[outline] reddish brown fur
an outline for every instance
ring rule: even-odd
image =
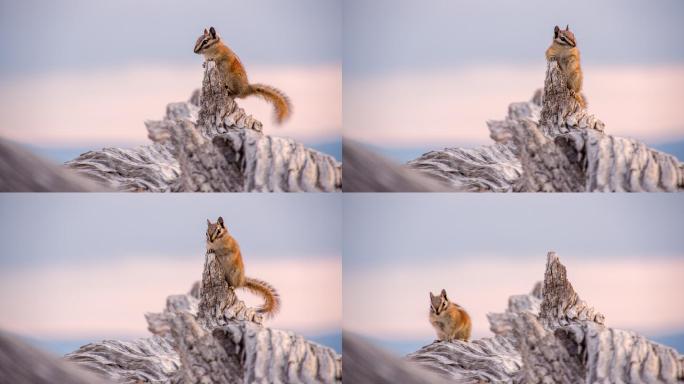
[[[204,34],[199,37],[195,46],[195,53],[202,54],[207,61],[214,61],[222,77],[223,83],[231,96],[239,98],[244,98],[251,95],[258,95],[274,105],[276,121],[279,125],[291,115],[292,107],[288,97],[283,92],[273,87],[260,84],[250,84],[245,69],[237,55],[226,45],[222,41],[212,28],[211,32],[206,30]],[[201,43],[208,39],[210,43],[207,47],[202,47]]]
[[[264,304],[258,311],[265,314],[270,317],[279,311],[280,303],[279,296],[276,290],[269,284],[261,280],[248,277],[245,276],[245,269],[239,245],[235,239],[228,233],[227,229],[223,223],[223,219],[219,216],[219,220],[214,224],[207,220],[208,227],[207,232],[207,250],[214,253],[224,273],[226,280],[232,288],[238,288],[243,287],[264,298]]]
[[[549,61],[553,60],[557,61],[561,70],[565,75],[567,79],[567,86],[572,92],[575,98],[582,107],[586,107],[586,101],[581,92],[583,80],[583,75],[580,63],[580,53],[576,46],[574,34],[570,31],[568,26],[565,30],[560,30],[557,26],[554,32],[554,38],[551,45],[546,51],[546,59]],[[569,45],[565,43],[558,37],[564,36],[575,45]]]
[[[448,341],[459,340],[468,341],[470,338],[472,325],[470,317],[466,311],[461,307],[454,303],[450,302],[446,295],[446,291],[444,289],[439,296],[435,296],[430,293],[431,303],[431,307],[429,315],[429,319],[437,334],[437,339],[441,341]]]

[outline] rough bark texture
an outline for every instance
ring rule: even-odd
[[[434,342],[409,355],[403,360],[386,355],[378,356],[369,348],[347,349],[347,336],[345,336],[345,373],[348,369],[346,361],[358,361],[364,375],[357,382],[380,376],[384,377],[393,372],[411,371],[410,382],[431,382],[421,372],[413,370],[416,364],[454,383],[678,383],[684,381],[684,358],[673,349],[651,341],[635,332],[608,328],[602,315],[581,300],[568,280],[566,270],[554,252],[547,255],[547,265],[543,284],[538,283],[530,294],[511,296],[505,313],[488,314],[493,337],[472,341]]]
[[[435,342],[407,356],[409,360],[416,362],[425,367],[440,373],[458,383],[503,382],[509,379],[521,369],[521,357],[510,340],[500,336],[467,342],[458,340],[453,342]]]
[[[472,149],[452,148],[428,153],[408,163],[409,166],[448,183],[459,191],[521,191],[525,192],[620,191],[681,191],[684,187],[684,163],[679,162],[676,157],[654,150],[633,139],[610,136],[604,133],[605,127],[604,123],[581,107],[565,84],[565,79],[556,62],[552,61],[548,65],[543,92],[538,91],[530,102],[510,104],[507,118],[501,121],[489,121],[490,136],[498,144]]]
[[[227,319],[234,319],[242,321],[252,321],[261,324],[263,319],[261,315],[254,309],[246,307],[242,301],[238,300],[234,292],[230,287],[224,276],[220,263],[216,258],[214,253],[207,253],[200,289],[200,298],[198,306],[198,318],[207,326],[213,327],[225,325]]]
[[[131,341],[104,340],[100,342],[85,345],[75,352],[66,355],[67,360],[98,374],[113,382],[124,383],[134,383],[138,381],[154,383],[163,383],[180,368],[180,362],[178,356],[169,342],[158,336]]]
[[[162,192],[172,191],[193,192],[217,192],[250,191],[268,192],[279,191],[331,192],[341,190],[341,164],[330,156],[305,147],[291,139],[263,135],[262,124],[251,116],[246,114],[226,92],[220,83],[214,63],[207,63],[201,92],[196,91],[188,102],[169,104],[163,121],[146,121],[149,139],[154,143],[131,149],[107,148],[101,150],[88,152],[65,164],[71,168],[116,190]]]
[[[591,321],[603,325],[605,320],[604,316],[590,306],[577,295],[567,277],[567,272],[565,266],[561,264],[557,256],[554,252],[550,252],[548,256],[549,260],[547,263],[543,288],[542,286],[543,298],[540,306],[539,317],[548,327],[553,328],[570,324],[574,321]]]
[[[146,313],[149,329],[155,336],[130,343],[106,341],[87,345],[66,356],[67,360],[75,362],[116,382],[205,383],[341,383],[341,357],[331,349],[306,340],[301,336],[289,331],[270,329],[263,326],[261,317],[254,309],[246,307],[229,288],[213,254],[207,253],[201,285],[196,285],[189,294],[169,296],[163,313]]]
[[[515,378],[515,382],[528,383],[548,383],[571,384],[584,382],[585,373],[581,361],[582,357],[576,354],[571,354],[566,346],[541,324],[532,314],[525,313],[513,318],[516,339],[522,340],[519,344],[519,352],[524,362],[524,367]]]
[[[105,148],[84,153],[74,160],[65,163],[65,165],[80,174],[116,191],[139,192],[164,192],[170,190],[170,186],[178,179],[180,172],[179,165],[169,150],[159,144],[149,144],[132,149],[114,148]]]
[[[0,192],[85,192],[106,191],[107,189],[99,184],[77,174],[72,170],[54,164],[35,155],[19,145],[0,138]]]
[[[460,148],[448,148],[438,151],[432,151],[423,155],[418,159],[408,162],[408,166],[414,169],[422,171],[449,185],[456,190],[467,192],[481,192],[485,191],[502,192],[510,192],[515,181],[521,176],[521,166],[514,152],[504,145],[495,144],[472,149]]]

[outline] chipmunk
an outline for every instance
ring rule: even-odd
[[[441,294],[437,297],[430,292],[430,308],[429,319],[437,334],[437,340],[442,341],[448,341],[459,340],[468,341],[471,334],[471,321],[470,317],[466,311],[458,305],[449,301],[446,291],[442,289]]]
[[[245,270],[238,242],[228,233],[223,220],[220,216],[216,223],[211,223],[207,218],[207,230],[206,234],[207,248],[207,252],[213,252],[218,260],[227,281],[232,289],[243,287],[254,293],[263,297],[265,301],[264,305],[257,310],[270,318],[277,313],[280,307],[280,299],[278,294],[274,288],[269,284],[261,280],[245,276]]]
[[[239,58],[229,47],[225,45],[213,26],[212,26],[209,30],[205,29],[203,34],[198,38],[194,48],[194,53],[203,55],[207,61],[214,61],[223,79],[222,82],[232,97],[244,98],[251,95],[255,95],[260,96],[272,103],[275,109],[275,115],[276,121],[279,125],[290,116],[292,108],[289,100],[287,96],[279,90],[271,86],[260,84],[249,84],[246,71]]]
[[[567,86],[572,92],[575,98],[582,107],[586,108],[587,103],[584,96],[581,92],[583,79],[583,75],[580,64],[580,53],[576,46],[576,42],[574,34],[569,29],[567,24],[565,30],[561,30],[557,25],[554,29],[554,37],[550,46],[546,51],[546,57],[547,61],[556,60],[567,79]]]

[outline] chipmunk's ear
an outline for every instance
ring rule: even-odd
[[[560,28],[556,25],[554,29],[554,37],[558,37],[559,31],[560,33]]]
[[[222,217],[220,215],[217,221],[217,222],[221,227],[225,228],[224,222]]]
[[[445,299],[447,299],[447,294],[444,288],[443,290],[442,288],[441,293],[441,297]]]
[[[210,28],[209,33],[211,34],[212,38],[216,38],[216,31],[213,26],[211,27]]]
[[[566,26],[565,31],[569,31],[569,24],[566,24]]]
[[[208,30],[205,28],[203,33],[205,36],[209,34]]]
[[[431,293],[433,292],[429,292],[429,295],[432,302],[433,297],[434,299],[435,296]]]
[[[209,219],[207,219],[207,226],[210,227],[211,225],[211,223]]]

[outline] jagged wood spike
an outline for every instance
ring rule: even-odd
[[[604,324],[605,317],[579,297],[568,280],[566,268],[560,261],[559,257],[553,252],[547,253],[547,262],[544,281],[542,290],[543,294],[543,299],[541,303],[539,316],[548,328],[554,328],[560,325],[566,325],[574,321],[591,321],[600,324]]]
[[[220,263],[213,252],[208,252],[205,256],[205,261],[200,289],[200,298],[198,306],[197,316],[204,326],[215,327],[225,325],[229,320],[252,321],[261,324],[263,320],[262,315],[258,314],[257,311],[244,305],[242,301],[238,300],[234,290],[229,286]]]

